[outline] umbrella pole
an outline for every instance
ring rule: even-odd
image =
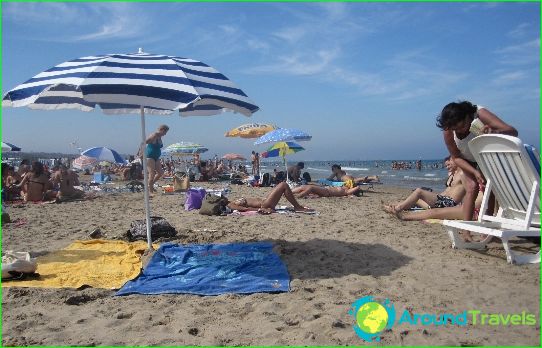
[[[146,223],[146,227],[148,247],[149,250],[152,250],[151,226],[150,211],[149,194],[148,179],[147,162],[147,158],[145,148],[146,133],[145,130],[145,117],[144,110],[143,106],[140,107],[141,115],[141,129],[142,149],[143,159],[142,161],[144,177],[144,197],[145,203]]]
[[[283,161],[285,166],[286,174],[286,180],[287,178],[286,182],[288,183],[289,181],[288,170],[287,166],[287,162],[285,156],[283,156]]]

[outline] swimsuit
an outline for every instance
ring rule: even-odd
[[[146,146],[145,153],[147,157],[152,159],[157,160],[160,158],[161,154],[161,149],[163,146],[162,142],[159,140],[157,143],[153,144],[147,144]]]
[[[437,200],[435,204],[435,208],[455,207],[458,203],[454,201],[451,197],[441,195],[437,195]]]

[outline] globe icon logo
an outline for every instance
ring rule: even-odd
[[[386,326],[388,322],[388,314],[386,310],[380,303],[374,302],[369,302],[361,306],[358,311],[356,315],[356,321],[359,328],[364,331],[368,333],[373,334],[383,331]]]
[[[352,326],[358,336],[366,341],[371,342],[380,340],[379,334],[387,329],[391,329],[395,321],[395,308],[387,298],[383,303],[376,302],[372,296],[367,296],[357,300],[353,304],[349,314],[355,318],[355,325]]]

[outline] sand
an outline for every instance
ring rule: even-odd
[[[381,185],[361,197],[306,199],[301,202],[319,211],[320,215],[281,215],[233,217],[210,217],[183,210],[183,195],[155,195],[151,202],[153,215],[164,216],[178,231],[177,243],[215,243],[270,240],[288,268],[291,278],[290,293],[213,296],[175,295],[114,297],[114,291],[99,289],[57,289],[3,288],[2,293],[2,345],[362,345],[366,343],[353,332],[354,318],[347,313],[353,302],[360,297],[372,295],[378,300],[390,299],[399,314],[406,308],[414,313],[457,314],[465,310],[477,309],[487,313],[520,313],[525,310],[540,318],[539,299],[540,265],[518,266],[507,264],[501,244],[491,243],[488,251],[453,250],[442,225],[417,222],[401,222],[380,210],[380,200],[390,201],[404,197],[410,191]],[[30,204],[10,208],[11,219],[24,218],[29,221],[23,226],[4,225],[2,229],[3,250],[31,251],[35,256],[60,249],[79,239],[87,239],[90,232],[99,227],[110,238],[120,237],[128,228],[132,220],[144,218],[143,193],[138,193],[108,194],[92,201],[40,205]],[[540,322],[533,326],[448,326],[442,327],[403,324],[383,333],[379,345],[538,345],[540,334]],[[230,197],[249,196],[264,196],[270,189],[233,186]],[[520,242],[521,248],[536,249],[532,243]]]

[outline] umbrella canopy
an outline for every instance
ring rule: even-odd
[[[312,136],[305,132],[297,129],[279,128],[270,132],[269,132],[256,140],[254,144],[257,145],[269,143],[279,142],[296,141],[307,141],[311,140]]]
[[[2,147],[1,151],[3,152],[20,151],[21,149],[21,148],[14,145],[10,143],[4,142],[2,142]]]
[[[298,144],[293,142],[279,142],[268,148],[266,152],[263,152],[261,156],[264,158],[277,157],[285,157],[286,155],[293,154],[300,151],[302,151],[305,149]]]
[[[246,158],[239,154],[231,153],[227,153],[229,154],[225,154],[222,158],[228,160],[246,160]]]
[[[268,124],[264,124],[252,123],[250,124],[245,124],[237,127],[229,131],[224,135],[227,137],[231,137],[252,138],[257,138],[262,136],[267,133],[276,129],[275,125]]]
[[[105,161],[114,163],[125,164],[126,160],[119,154],[115,150],[105,147],[93,147],[82,152],[81,155],[94,158],[98,161]]]
[[[226,111],[238,112],[248,116],[260,109],[225,76],[210,66],[193,59],[144,53],[141,48],[137,54],[113,54],[85,57],[66,62],[39,74],[4,94],[2,105],[16,107],[27,106],[31,108],[52,110],[70,108],[91,111],[98,105],[107,114],[140,113],[141,119],[141,144],[145,144],[145,113],[158,114],[168,114],[178,110],[182,116],[219,114]],[[144,170],[144,191],[148,248],[152,249],[149,197],[148,186],[148,172]],[[146,155],[143,151],[143,160],[146,164]]]
[[[190,142],[180,142],[169,145],[162,152],[162,156],[187,156],[206,152],[208,149],[201,145],[196,143]]]
[[[94,166],[98,161],[97,159],[83,155],[78,157],[72,162],[72,167],[78,169],[82,170],[86,168]]]

